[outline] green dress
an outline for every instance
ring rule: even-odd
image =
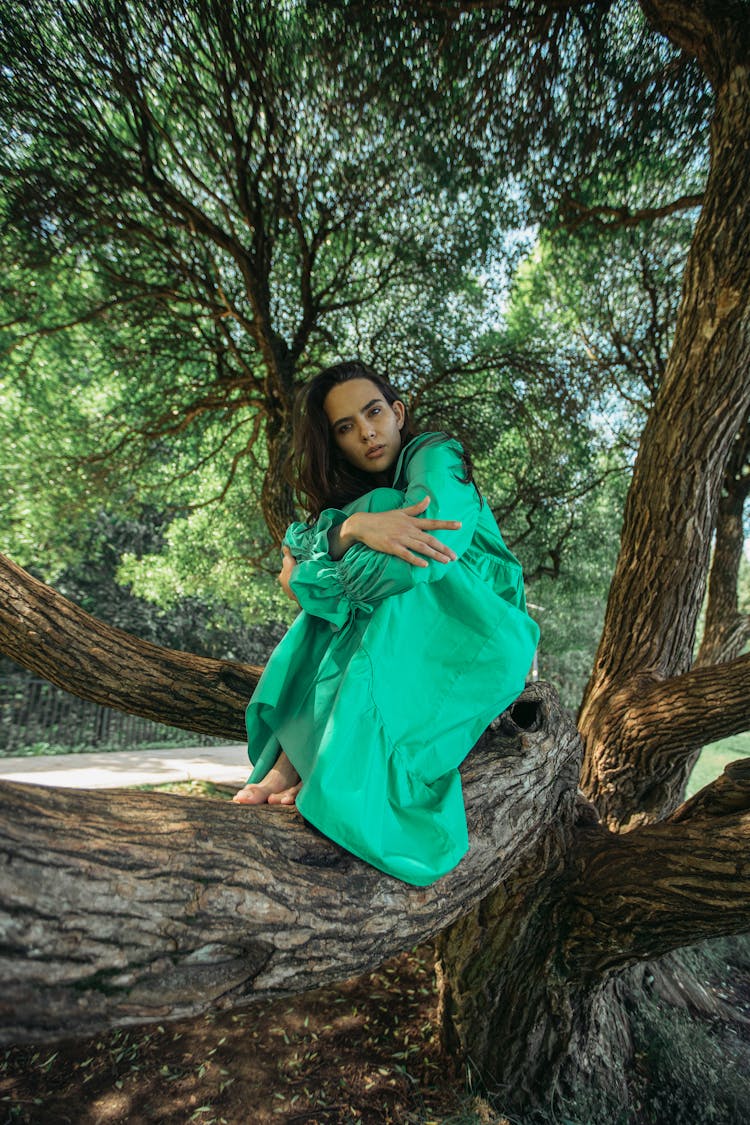
[[[454,867],[469,848],[459,766],[490,721],[511,704],[523,689],[540,632],[526,611],[521,565],[504,543],[492,514],[471,483],[462,483],[461,447],[442,433],[425,433],[411,440],[397,460],[392,488],[375,488],[341,510],[327,508],[313,525],[292,523],[283,540],[297,560],[289,581],[302,610],[270,658],[246,711],[249,755],[254,767],[248,783],[261,782],[283,747],[303,782],[295,803],[302,815],[325,835],[384,872],[416,886],[429,885]],[[382,511],[417,503],[427,492],[431,499],[426,518],[461,520],[462,528],[434,533],[459,556],[451,563],[429,561],[426,569],[356,543],[336,562],[328,554],[328,531],[355,511]]]

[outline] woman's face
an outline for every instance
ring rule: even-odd
[[[355,378],[333,387],[326,396],[323,406],[329,421],[334,441],[348,461],[357,468],[369,473],[383,473],[394,465],[401,451],[401,431],[404,425],[405,411],[403,404],[398,399],[391,405],[386,402],[377,386],[367,378]]]

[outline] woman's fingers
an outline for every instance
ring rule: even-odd
[[[424,511],[430,501],[430,496],[425,496],[417,503],[401,509],[392,509],[379,513],[359,513],[356,539],[379,552],[396,556],[414,565],[425,566],[428,559],[447,563],[458,558],[452,549],[430,533],[435,530],[455,530],[462,526],[460,521],[420,518],[419,511]]]
[[[457,555],[450,548],[431,537],[425,539],[413,537],[406,542],[402,542],[399,546],[401,548],[394,551],[398,556],[414,565],[418,565],[423,567],[429,565],[426,556],[445,563],[457,560]]]
[[[431,542],[427,541],[419,541],[418,544],[410,549],[420,551],[421,554],[433,557],[439,561],[447,562],[456,560],[457,556],[450,548],[436,541]]]
[[[462,526],[460,521],[440,519],[420,519],[419,523],[421,528],[432,530],[443,529],[457,529]],[[407,506],[399,511],[411,516],[417,515],[426,510],[432,498],[427,494],[419,501],[412,505]]]
[[[432,530],[445,529],[459,529],[462,525],[460,521],[450,520],[420,519],[419,524],[421,528]]]
[[[411,505],[405,507],[400,510],[406,513],[415,513],[424,511],[431,501],[429,494],[426,494],[421,500]]]
[[[414,554],[406,548],[402,548],[397,554],[398,557],[412,565],[422,568],[426,568],[429,564],[427,560],[422,556]]]
[[[449,547],[430,536],[428,539],[424,541],[426,547],[430,548],[438,558],[448,561],[455,561],[457,557],[456,553]]]
[[[433,536],[416,532],[406,540],[404,545],[409,549],[430,556],[449,561],[454,561],[458,557],[451,548]]]

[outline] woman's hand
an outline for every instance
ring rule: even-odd
[[[336,557],[341,557],[354,542],[362,542],[376,551],[396,556],[416,566],[427,567],[429,558],[445,563],[455,560],[457,556],[453,550],[431,535],[431,531],[442,529],[460,529],[460,521],[446,520],[435,520],[419,518],[429,505],[431,498],[427,494],[423,499],[412,505],[379,513],[355,512],[342,523],[338,530],[338,546],[340,550]]]
[[[283,545],[282,549],[283,555],[283,559],[281,569],[278,576],[278,581],[287,596],[293,601],[299,602],[291,588],[290,581],[291,574],[296,564],[296,560],[288,546]]]

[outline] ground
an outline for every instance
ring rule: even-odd
[[[14,1047],[0,1053],[0,1125],[186,1125],[261,1125],[285,1121],[297,1125],[508,1125],[509,1120],[471,1089],[472,1074],[442,1053],[437,1034],[434,947],[427,943],[388,961],[371,974],[299,996],[268,1001],[242,1009],[171,1023],[114,1031],[89,1040],[30,1047]],[[723,999],[731,1016],[724,1019],[646,995],[635,1020],[636,1054],[629,1081],[633,1110],[617,1120],[592,1098],[551,1117],[533,1118],[564,1125],[746,1125],[750,1114],[750,941],[724,939],[693,955],[707,993]],[[217,795],[217,789],[200,782],[167,787],[173,791]]]
[[[424,946],[389,961],[376,971],[358,979],[297,997],[265,1002],[246,1009],[156,1026],[117,1031],[82,1042],[9,1050],[0,1080],[0,1098],[8,1116],[0,1119],[37,1125],[144,1125],[154,1123],[216,1125],[359,1122],[365,1125],[441,1121],[462,1111],[461,1085],[449,1061],[442,1056],[436,1037],[432,947]]]

